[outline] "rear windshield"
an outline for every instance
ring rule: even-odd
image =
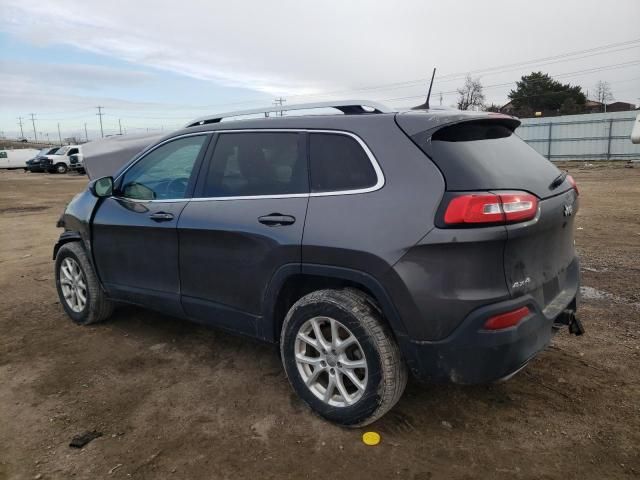
[[[495,121],[480,121],[464,122],[438,130],[430,137],[430,152],[425,145],[420,145],[432,158],[442,172],[446,180],[448,190],[453,191],[508,189],[526,190],[542,198],[549,196],[551,192],[550,185],[560,172],[554,165],[519,138],[508,126]],[[414,141],[419,142],[415,136]]]

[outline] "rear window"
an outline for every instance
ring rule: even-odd
[[[310,138],[310,158],[311,192],[330,192],[335,191],[358,190],[374,186],[377,182],[376,173],[367,154],[356,140],[350,136],[339,134],[311,133]]]
[[[466,122],[441,129],[434,133],[432,137],[432,141],[458,142],[462,142],[506,138],[512,135],[512,130],[504,125],[491,122],[475,121],[477,122]]]
[[[543,199],[551,194],[550,185],[560,172],[552,163],[538,153],[517,136],[508,125],[495,121],[481,121],[464,122],[437,130],[428,141],[418,134],[413,136],[414,141],[431,157],[443,174],[449,191],[508,189],[528,191]]]

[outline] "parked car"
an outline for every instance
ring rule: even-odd
[[[42,149],[32,158],[26,162],[25,170],[32,172],[43,172],[46,171],[42,168],[41,161],[46,155],[52,155],[56,153],[61,147],[49,147]]]
[[[50,173],[66,173],[70,167],[70,156],[75,155],[82,159],[82,147],[79,145],[70,145],[62,147],[54,154],[45,155],[40,162],[41,168]]]
[[[26,161],[33,156],[38,151],[34,149],[28,149],[4,149],[0,150],[0,169],[22,169],[26,168]]]
[[[576,316],[579,270],[574,243],[574,221],[579,199],[575,181],[513,134],[520,121],[510,116],[480,112],[430,111],[394,112],[374,103],[353,101],[290,107],[286,109],[336,108],[345,114],[292,116],[220,122],[226,115],[201,118],[146,149],[112,175],[95,180],[68,205],[57,226],[65,228],[54,248],[56,286],[63,309],[74,322],[85,325],[107,319],[117,302],[130,303],[279,344],[284,370],[296,393],[324,418],[348,426],[367,425],[388,411],[401,398],[409,371],[423,381],[468,384],[485,383],[510,377],[550,343],[554,331],[567,325],[572,333],[583,333]],[[247,115],[271,110],[241,112]]]

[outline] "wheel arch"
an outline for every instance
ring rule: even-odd
[[[273,276],[266,290],[263,305],[263,321],[257,334],[262,338],[275,343],[279,341],[285,316],[291,305],[303,296],[316,290],[327,288],[354,288],[360,290],[370,297],[374,303],[374,307],[380,310],[396,337],[402,337],[406,335],[406,330],[396,309],[388,293],[381,283],[372,276],[362,271],[341,267],[312,264],[289,264],[281,267]]]
[[[64,231],[60,236],[58,240],[54,246],[53,253],[53,260],[55,260],[60,249],[64,244],[71,242],[80,242],[84,249],[84,244],[82,236],[79,232],[71,231]]]

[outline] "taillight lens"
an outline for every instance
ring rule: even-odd
[[[571,175],[567,175],[566,179],[571,185],[574,190],[575,190],[577,196],[578,194],[579,196],[579,190],[577,184],[575,180]]]
[[[530,194],[524,193],[500,194],[502,208],[505,214],[505,220],[507,223],[512,222],[517,222],[529,220],[535,217],[538,206],[538,201],[536,197]]]
[[[444,215],[444,221],[446,225],[467,224],[509,223],[526,221],[535,217],[538,207],[538,199],[533,195],[523,192],[511,192],[502,194],[484,193],[464,194],[453,198],[449,203]]]
[[[530,314],[530,311],[528,307],[522,307],[515,310],[494,316],[488,319],[485,323],[483,328],[487,330],[498,330],[512,327],[516,325],[524,318]]]

